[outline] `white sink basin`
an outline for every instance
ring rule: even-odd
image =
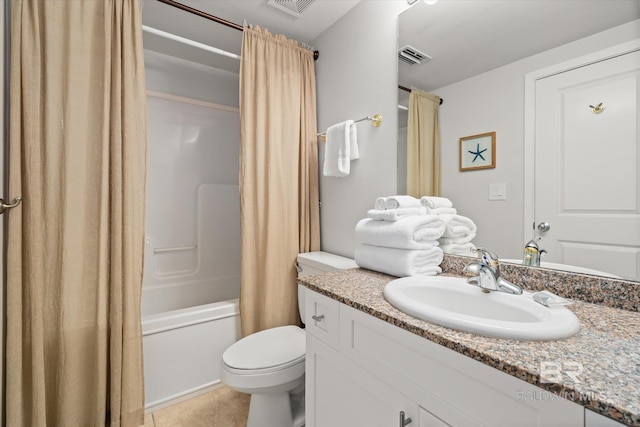
[[[531,293],[525,292],[521,295],[515,295],[494,291],[486,294],[477,286],[468,284],[464,278],[435,276],[416,276],[393,280],[387,284],[384,290],[384,296],[394,307],[412,316],[443,326],[458,330],[492,337],[522,340],[552,340],[570,337],[580,331],[580,323],[576,316],[569,310],[564,307],[546,307],[534,301]]]

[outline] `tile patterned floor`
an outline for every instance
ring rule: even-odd
[[[245,394],[234,391],[226,387],[214,391],[157,411],[151,414],[146,415],[144,427],[246,427],[250,396]]]

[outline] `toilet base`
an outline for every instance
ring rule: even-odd
[[[292,407],[292,402],[291,395],[287,392],[282,392],[278,393],[255,393],[251,395],[249,414],[247,423],[247,427],[304,427],[304,403],[298,404],[294,401],[294,407]]]

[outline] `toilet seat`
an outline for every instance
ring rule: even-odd
[[[302,329],[296,326],[283,326],[258,332],[244,338],[229,347],[224,353],[222,357],[223,364],[231,371],[238,374],[265,373],[284,369],[304,361],[306,341],[306,334]]]
[[[224,365],[225,369],[230,373],[238,375],[255,375],[272,373],[290,368],[295,367],[295,365],[302,364],[304,367],[305,357],[303,356],[287,363],[272,367],[259,369],[240,369],[231,367],[225,363]]]
[[[290,390],[304,382],[306,334],[301,328],[295,326],[284,326],[258,332],[248,336],[235,343],[224,352],[222,359],[222,379],[225,384],[239,391],[252,394],[267,391]]]

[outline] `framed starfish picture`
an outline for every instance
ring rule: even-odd
[[[487,133],[464,137],[460,138],[460,170],[465,171],[494,168],[496,167],[496,151],[495,147],[496,137],[496,131]]]

